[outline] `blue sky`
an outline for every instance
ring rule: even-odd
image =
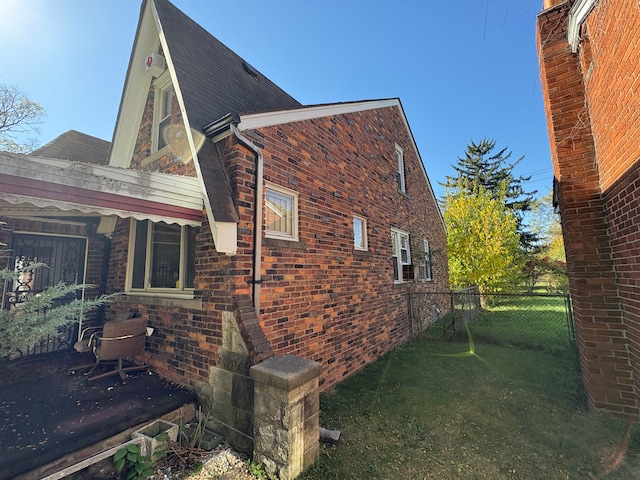
[[[533,176],[527,187],[545,193],[551,185],[553,175],[540,86],[535,41],[535,23],[541,0],[399,0],[395,2],[372,0],[173,0],[175,5],[303,104],[313,104],[400,97],[436,195],[443,195],[438,182],[443,182],[470,140],[495,139],[498,147],[508,147],[514,159],[525,156],[515,173]],[[47,115],[38,136],[41,145],[72,128],[107,140],[111,140],[140,9],[141,0],[0,0],[0,83],[17,86],[46,109]]]

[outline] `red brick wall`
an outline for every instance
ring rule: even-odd
[[[598,165],[602,190],[606,191],[630,168],[640,159],[640,6],[636,0],[610,0],[597,3],[582,29],[583,45],[587,45],[591,55],[583,70],[594,138],[598,155]],[[581,57],[586,56],[582,47]]]
[[[637,61],[626,67],[622,64],[625,57],[611,53],[625,51],[620,42],[621,29],[609,23],[622,4],[632,6],[627,2],[598,2],[582,32],[583,38],[579,54],[572,54],[567,39],[567,17],[570,5],[565,3],[542,12],[538,19],[538,43],[542,84],[560,209],[582,370],[591,408],[602,408],[636,417],[638,413],[638,400],[635,390],[632,365],[635,359],[633,334],[635,321],[623,298],[628,296],[621,282],[620,272],[629,261],[618,254],[628,247],[632,235],[624,221],[633,223],[636,195],[629,187],[633,178],[622,179],[621,172],[637,160],[637,144],[625,144],[634,112],[624,111],[620,98],[633,91],[619,83],[637,68]],[[606,36],[605,45],[600,43]]]
[[[300,243],[265,240],[262,252],[261,326],[275,354],[291,353],[323,362],[322,388],[327,389],[408,338],[411,332],[408,301],[409,290],[438,292],[433,301],[444,312],[448,310],[448,279],[445,231],[403,121],[396,108],[390,108],[245,132],[264,154],[266,180],[299,191]],[[119,303],[117,309],[138,309],[157,331],[149,340],[149,361],[165,375],[180,381],[208,380],[208,368],[215,364],[216,353],[222,340],[221,311],[234,311],[234,303],[252,295],[256,161],[254,152],[231,137],[219,143],[239,214],[237,255],[231,257],[216,253],[206,221],[196,239],[196,299],[184,302],[129,295]],[[422,240],[428,238],[433,255],[433,282],[393,283],[390,235],[391,226],[410,232],[414,259],[422,248]],[[148,161],[153,94],[149,94],[131,166],[193,176],[193,163],[181,163],[170,154]],[[109,285],[113,291],[124,290],[128,244],[128,221],[121,220],[114,235],[111,254]],[[351,221],[354,214],[367,218],[369,252],[354,252]],[[395,142],[404,148],[407,195],[397,192]],[[176,110],[172,122],[181,120]]]
[[[598,2],[583,27],[584,44],[589,47],[581,50],[584,79],[591,120],[600,180],[608,215],[608,223],[615,269],[625,325],[624,337],[611,339],[619,343],[628,338],[629,358],[634,376],[634,385],[624,385],[625,395],[639,401],[638,395],[630,393],[633,386],[639,392],[640,384],[640,272],[636,264],[640,255],[640,213],[638,207],[640,200],[639,180],[640,140],[640,6],[637,2],[617,0],[606,2]]]
[[[445,232],[420,164],[400,115],[394,107],[265,128],[245,133],[264,152],[265,180],[299,192],[299,242],[264,239],[262,273],[261,324],[276,354],[292,354],[323,362],[321,388],[327,389],[409,338],[411,328],[407,304],[409,290],[443,292],[448,291]],[[424,238],[428,239],[433,256],[434,282],[410,282],[394,286],[390,243],[391,226],[410,233],[412,256],[416,259]],[[368,252],[353,250],[352,215],[366,217],[368,233]],[[396,142],[404,149],[407,194],[399,193],[396,181]],[[243,155],[231,162],[231,174],[253,173],[254,160]],[[252,205],[253,185],[253,175],[238,186],[241,204]],[[444,311],[448,311],[448,298],[436,294],[433,301]],[[252,209],[248,208],[241,217],[247,228],[251,223]]]

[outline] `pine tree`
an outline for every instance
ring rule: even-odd
[[[447,176],[442,186],[450,189],[459,186],[459,181],[471,188],[475,185],[479,185],[496,197],[500,192],[504,192],[503,196],[506,207],[515,214],[517,221],[517,230],[520,236],[520,245],[527,251],[531,250],[537,239],[535,235],[527,229],[523,222],[524,213],[531,209],[536,191],[526,192],[523,185],[532,177],[514,176],[513,170],[525,157],[520,157],[514,163],[509,163],[512,153],[506,147],[493,154],[497,141],[485,138],[479,144],[472,141],[466,148],[464,158],[458,157],[457,165],[451,165],[456,172],[456,176]]]
[[[0,358],[11,355],[16,350],[32,344],[36,342],[46,335],[58,333],[58,328],[78,321],[82,314],[108,303],[113,295],[103,295],[94,299],[75,299],[58,306],[59,302],[75,296],[76,292],[82,289],[83,285],[77,284],[67,285],[60,283],[48,288],[36,295],[29,295],[17,308],[0,310]],[[18,274],[8,269],[0,269],[0,282],[14,280]],[[27,269],[46,268],[43,264],[33,264]],[[0,257],[3,252],[0,248]]]

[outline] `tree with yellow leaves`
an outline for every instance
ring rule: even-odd
[[[520,247],[520,236],[517,229],[517,218],[513,211],[505,207],[506,184],[497,191],[489,192],[479,183],[471,183],[460,180],[456,184],[447,187],[444,199],[444,218],[447,229],[448,239],[447,243],[449,262],[450,284],[455,288],[478,286],[482,295],[513,289],[520,283],[523,263],[523,256]]]

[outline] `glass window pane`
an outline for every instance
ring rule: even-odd
[[[288,235],[293,235],[293,197],[270,190],[266,190],[266,230]]]
[[[195,229],[191,227],[186,227],[187,246],[186,244],[187,252],[186,259],[187,263],[184,281],[185,281],[185,288],[194,288],[195,268]]]
[[[168,225],[161,223],[153,225],[152,247],[151,274],[151,288],[179,288],[180,253],[180,247],[181,227],[177,225]]]
[[[132,288],[145,288],[145,279],[146,257],[147,241],[148,221],[139,221],[135,223],[135,238],[133,263],[132,280]]]
[[[400,245],[401,253],[401,258],[402,264],[409,264],[410,262],[409,251],[409,240],[407,235],[400,235],[401,247]]]
[[[366,249],[366,237],[365,233],[366,229],[366,221],[360,218],[354,217],[353,220],[354,247],[358,249]]]

